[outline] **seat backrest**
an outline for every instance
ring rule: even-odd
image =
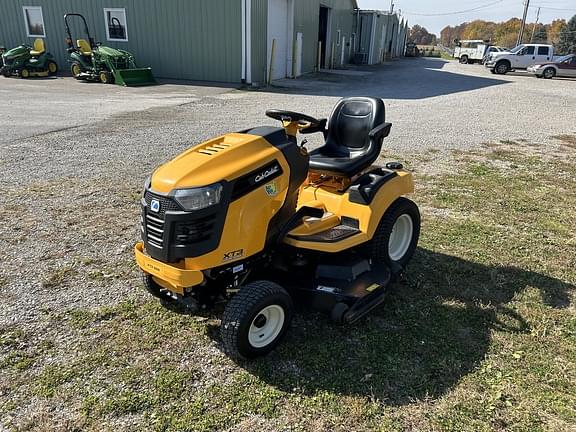
[[[350,155],[350,152],[363,151],[367,151],[371,145],[369,134],[371,130],[385,122],[385,107],[382,99],[366,97],[348,97],[340,100],[334,108],[328,123],[328,133],[326,139],[326,150],[331,153],[344,155]],[[376,150],[380,153],[380,147]],[[377,144],[381,146],[381,142]]]
[[[33,50],[39,53],[43,53],[45,50],[45,45],[43,39],[39,38],[36,38],[33,45]]]
[[[87,41],[83,39],[79,39],[78,41],[77,39],[77,45],[79,49],[82,53],[84,55],[88,55],[88,56],[92,54],[92,50],[90,45]]]

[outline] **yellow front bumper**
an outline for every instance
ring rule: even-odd
[[[138,242],[135,246],[134,250],[137,263],[143,272],[151,275],[160,282],[163,287],[180,294],[184,294],[184,288],[187,288],[199,285],[204,281],[204,276],[202,272],[197,270],[188,270],[178,267],[177,264],[167,264],[157,260],[149,256],[144,253],[144,246],[142,242]]]

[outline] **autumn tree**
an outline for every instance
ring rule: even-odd
[[[436,35],[429,33],[427,29],[417,24],[410,28],[408,40],[413,42],[419,45],[436,45]]]
[[[567,54],[576,53],[576,15],[574,15],[562,29],[559,35],[558,50],[560,53]]]
[[[548,42],[553,44],[553,45],[557,46],[559,42],[560,34],[561,30],[567,25],[565,19],[555,19],[547,26]]]

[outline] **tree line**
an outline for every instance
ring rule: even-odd
[[[456,26],[447,26],[441,31],[439,42],[443,45],[453,47],[455,40],[478,39],[487,40],[496,45],[509,48],[514,47],[520,30],[521,20],[517,18],[513,18],[507,21],[499,23],[481,20],[463,23]],[[548,43],[553,44],[559,53],[571,53],[576,52],[576,15],[567,22],[563,19],[557,19],[548,24],[534,23],[527,23],[524,34],[523,43]]]

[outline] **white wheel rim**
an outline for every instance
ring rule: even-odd
[[[413,235],[413,222],[411,217],[407,214],[402,214],[396,221],[392,229],[388,244],[389,256],[392,261],[398,261],[402,259],[410,247]]]
[[[270,305],[260,311],[253,320],[249,328],[248,338],[250,345],[256,348],[261,348],[267,346],[275,340],[281,331],[285,320],[285,314],[283,308],[277,305]]]

